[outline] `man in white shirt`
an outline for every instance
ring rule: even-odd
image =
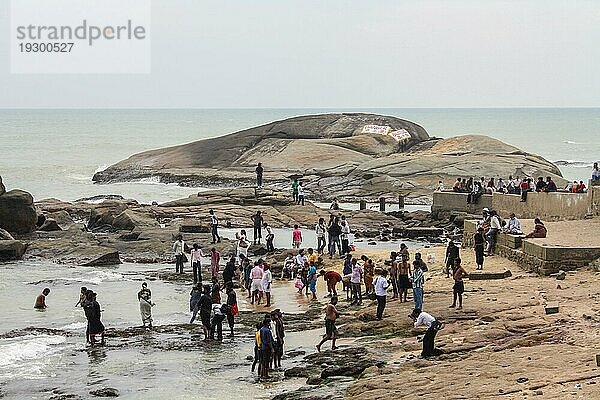
[[[492,256],[495,248],[496,240],[497,233],[502,229],[499,218],[496,211],[492,210],[490,213],[490,227],[486,235],[488,237],[488,241],[487,256]]]
[[[184,258],[185,244],[180,234],[177,239],[173,245],[173,251],[175,256],[176,262],[176,273],[184,273]]]
[[[409,316],[414,321],[414,327],[425,326],[427,330],[423,339],[423,349],[421,355],[424,358],[440,355],[441,353],[440,349],[435,349],[434,341],[436,335],[439,330],[443,329],[443,324],[438,321],[431,315],[416,308],[415,308]]]
[[[264,271],[261,282],[262,287],[262,291],[265,293],[266,299],[266,303],[265,307],[270,307],[271,305],[271,292],[272,274],[269,265],[265,264],[264,267]]]
[[[382,320],[384,310],[386,305],[387,291],[389,284],[387,277],[387,270],[383,270],[381,274],[376,277],[374,281],[375,293],[378,305],[377,306],[377,312],[376,316],[377,320]]]
[[[305,202],[305,197],[304,190],[302,184],[302,182],[299,182],[298,187],[298,197],[297,204],[300,205],[304,206],[305,205],[304,200]]]
[[[510,218],[504,231],[505,233],[519,235],[523,233],[521,229],[521,224],[519,220],[516,217],[515,213],[511,213]]]

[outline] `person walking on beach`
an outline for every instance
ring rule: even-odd
[[[253,245],[260,244],[260,243],[262,236],[261,228],[264,223],[264,220],[261,214],[261,211],[257,211],[255,215],[252,216],[253,228]]]
[[[299,229],[299,225],[295,224],[294,227],[292,234],[292,248],[300,249],[303,239],[301,230]]]
[[[321,347],[327,340],[332,340],[332,350],[336,350],[337,348],[335,345],[337,338],[339,337],[337,328],[336,327],[336,321],[341,315],[345,315],[344,313],[340,313],[335,306],[336,306],[338,300],[336,296],[333,296],[330,301],[326,309],[325,328],[326,332],[319,344],[315,345],[319,353],[321,351]]]
[[[383,314],[386,304],[387,294],[387,290],[389,286],[389,283],[387,279],[387,270],[382,270],[380,274],[375,278],[374,282],[375,292],[377,303],[377,309],[376,316],[377,320],[381,320],[383,318]]]
[[[214,211],[215,210],[210,209],[209,211],[210,219],[211,230],[212,240],[212,244],[219,243],[221,242],[221,239],[218,233],[219,220],[218,219]]]
[[[257,186],[258,188],[262,188],[263,184],[263,174],[264,170],[262,166],[262,163],[259,162],[255,170],[256,174],[256,178]]]
[[[297,197],[298,195],[297,204],[300,205],[305,206],[305,194],[304,189],[302,185],[302,182],[299,182],[298,185],[297,190],[298,192]]]
[[[298,204],[298,185],[299,187],[298,179],[294,179],[291,185],[292,194],[294,203]]]
[[[153,323],[152,314],[152,308],[154,305],[151,298],[151,292],[146,282],[142,282],[141,289],[138,293],[138,299],[141,317],[144,328],[152,328],[152,321]]]
[[[211,277],[217,277],[220,269],[220,254],[217,250],[217,249],[213,247],[210,254],[211,260]],[[200,283],[202,279],[200,277]]]
[[[450,270],[453,270],[454,264],[454,260],[459,257],[459,249],[451,239],[446,250],[445,264],[446,266],[446,278],[450,277]]]
[[[264,273],[261,267],[262,260],[261,258],[251,270],[251,278],[252,282],[251,291],[251,304],[255,303],[260,304],[260,300],[262,292],[262,280]]]
[[[342,282],[342,276],[338,272],[331,270],[327,271],[321,270],[319,274],[322,276],[327,285],[328,294],[327,297],[337,296],[336,286],[338,282]]]
[[[419,263],[415,261],[413,263],[414,271],[413,269],[412,281],[413,297],[416,309],[422,309],[423,305],[423,294],[424,278],[424,274]]]
[[[234,337],[235,316],[239,314],[239,309],[237,303],[237,297],[233,287],[233,282],[229,281],[225,283],[227,297],[226,304],[228,308],[227,317],[228,325],[230,329],[230,336]]]
[[[263,320],[263,325],[260,330],[260,336],[261,348],[260,346],[262,360],[260,374],[261,378],[270,379],[268,373],[270,365],[272,353],[273,353],[273,337],[272,332],[270,327],[271,319],[268,313]]]
[[[455,261],[455,265],[453,277],[454,278],[453,295],[453,302],[450,308],[456,307],[456,303],[458,298],[458,305],[457,309],[462,309],[462,296],[464,292],[464,285],[463,278],[467,277],[468,275],[464,269],[461,264],[461,259],[457,258]]]
[[[38,295],[34,304],[34,309],[42,310],[47,308],[46,301],[45,301],[50,292],[50,288],[45,288],[40,295]]]
[[[261,281],[262,290],[265,295],[266,299],[266,302],[265,307],[267,308],[271,306],[271,290],[272,278],[272,274],[270,270],[270,266],[267,264],[264,265],[264,270],[263,275]]]
[[[175,256],[176,262],[176,273],[184,273],[185,244],[181,235],[179,235],[173,245],[173,251]]]
[[[358,260],[354,259],[352,261],[352,271],[350,280],[352,285],[352,301],[351,305],[362,305],[362,297],[361,280],[363,277],[363,271],[362,267],[358,262]]]
[[[317,252],[320,256],[324,254],[324,249],[326,246],[326,240],[325,236],[327,231],[327,227],[326,227],[324,218],[319,218],[318,222],[315,227],[315,231],[317,239]]]
[[[266,235],[265,240],[266,238],[266,250],[269,254],[270,253],[274,252],[275,250],[273,243],[274,239],[274,235],[272,227],[270,226],[265,222],[263,224],[263,228],[265,229]]]
[[[89,336],[90,343],[93,347],[97,344],[96,340],[96,336],[99,335],[101,336],[101,345],[105,345],[105,341],[104,334],[105,328],[101,321],[101,308],[99,304],[96,299],[96,294],[90,290],[85,294],[87,298],[84,307],[87,320],[88,320],[87,333]]]
[[[243,229],[239,231],[241,232],[240,233],[236,233],[237,247],[237,254],[238,262],[241,264],[242,259],[241,258],[242,254],[246,259],[248,257],[247,256],[249,244],[247,237],[246,231]]]
[[[414,321],[414,327],[425,326],[427,330],[423,339],[423,347],[421,355],[424,358],[440,355],[442,350],[435,349],[435,336],[439,330],[443,329],[443,324],[438,321],[431,315],[418,309],[414,309],[412,313],[408,316]]]
[[[483,227],[479,227],[473,237],[474,246],[477,270],[482,270],[484,262],[484,252],[485,242],[484,231]]]
[[[193,272],[193,276],[194,284],[199,283],[197,282],[202,282],[202,258],[204,255],[202,251],[199,247],[198,244],[194,244],[192,250],[190,254],[192,268]]]

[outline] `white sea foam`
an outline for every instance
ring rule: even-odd
[[[66,338],[62,336],[38,335],[29,335],[27,336],[0,340],[0,376],[4,378],[14,378],[41,379],[45,377],[45,368],[53,362],[51,356],[60,352],[64,349]]]
[[[136,182],[148,184],[161,184],[159,176],[153,176],[146,178],[142,178],[138,180],[136,180]]]
[[[95,173],[101,172],[108,168],[108,165],[107,164],[103,164],[103,165],[98,166],[95,171]]]
[[[84,322],[73,322],[75,323],[68,324],[60,328],[61,330],[78,331],[86,327],[86,323]]]

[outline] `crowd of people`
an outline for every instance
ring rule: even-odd
[[[450,190],[457,193],[467,193],[467,203],[473,204],[477,204],[482,195],[496,193],[521,195],[521,202],[526,202],[528,192],[543,192],[548,193],[560,191],[555,182],[550,176],[546,177],[538,177],[536,181],[529,177],[509,176],[506,180],[502,178],[488,178],[482,177],[478,179],[457,177]],[[588,190],[585,184],[582,180],[573,182],[567,184],[563,191],[574,193],[584,193]],[[446,191],[443,182],[439,181],[437,191]],[[597,165],[596,163],[592,175],[592,182],[595,176],[600,176],[600,172],[596,172]]]

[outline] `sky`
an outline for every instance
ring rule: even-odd
[[[533,107],[600,107],[600,0],[522,0],[518,1],[476,0],[255,0],[152,0],[151,74],[41,74],[33,75],[11,74],[9,58],[9,1],[1,0],[0,5],[0,108],[270,108]]]

